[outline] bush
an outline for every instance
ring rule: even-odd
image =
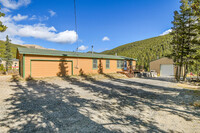
[[[4,67],[2,63],[0,66],[0,71],[1,73],[5,73],[6,71],[5,67]]]

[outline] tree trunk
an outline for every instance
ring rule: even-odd
[[[8,74],[8,61],[6,61],[6,71]]]
[[[187,80],[186,79],[186,78],[188,71],[188,66],[187,63],[184,67],[184,72],[183,81]]]
[[[181,75],[182,69],[181,71],[182,67],[182,60],[179,66],[179,72],[178,81],[182,80],[181,79]]]
[[[199,81],[199,73],[198,62],[196,60],[196,65],[197,77],[197,81]]]
[[[178,64],[176,67],[175,79],[178,81],[178,70],[179,72],[178,68]]]

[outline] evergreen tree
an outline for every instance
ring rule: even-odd
[[[10,66],[11,68],[12,62],[12,56],[10,42],[11,41],[8,36],[7,34],[6,39],[5,47],[6,45],[5,50],[5,54],[6,68],[7,73]]]
[[[195,23],[194,24],[194,28],[193,26],[195,36],[192,41],[194,45],[194,48],[193,48],[196,52],[193,56],[195,66],[197,74],[197,78],[199,76],[200,64],[200,1],[198,0],[191,0],[192,4],[191,3],[192,10],[194,14]]]
[[[0,20],[0,32],[4,32],[7,28],[5,25],[4,26]],[[4,17],[6,15],[4,13],[0,12],[0,17]],[[0,7],[0,9],[1,9],[1,8]]]
[[[180,20],[180,16],[177,10],[176,12],[175,10],[174,15],[174,21],[172,21],[173,26],[172,28],[172,32],[170,33],[173,37],[172,42],[171,41],[172,48],[171,55],[169,55],[173,60],[175,63],[176,71],[175,76],[176,80],[177,80],[181,79],[177,76],[179,76],[178,72],[179,74],[179,70],[178,68],[179,64],[180,54],[179,55],[180,51],[179,38],[179,34]]]
[[[173,57],[176,67],[177,72],[176,74],[176,78],[179,82],[181,76],[182,70],[183,65],[185,70],[184,72],[183,79],[184,81],[188,72],[188,66],[191,65],[191,64],[193,60],[193,56],[196,52],[195,46],[194,43],[194,39],[196,35],[195,30],[196,17],[194,17],[194,14],[192,8],[191,8],[193,3],[192,2],[191,0],[181,0],[180,13],[176,11],[175,11],[174,15],[173,28],[172,27],[173,31],[172,33],[173,37],[172,44],[173,48],[171,56]],[[179,70],[178,68],[179,66]]]

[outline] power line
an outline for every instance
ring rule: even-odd
[[[74,9],[75,23],[75,30],[76,34],[78,34],[77,31],[77,22],[76,9],[76,0],[74,0]],[[76,50],[77,56],[77,63],[75,68],[78,69],[78,40],[77,42],[77,46]]]
[[[77,22],[76,9],[76,0],[74,0],[74,10],[75,22],[75,31],[77,35]],[[77,42],[77,49],[76,49],[78,53],[78,40]]]

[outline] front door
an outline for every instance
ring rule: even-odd
[[[127,61],[125,59],[124,64],[124,70],[127,70]]]

